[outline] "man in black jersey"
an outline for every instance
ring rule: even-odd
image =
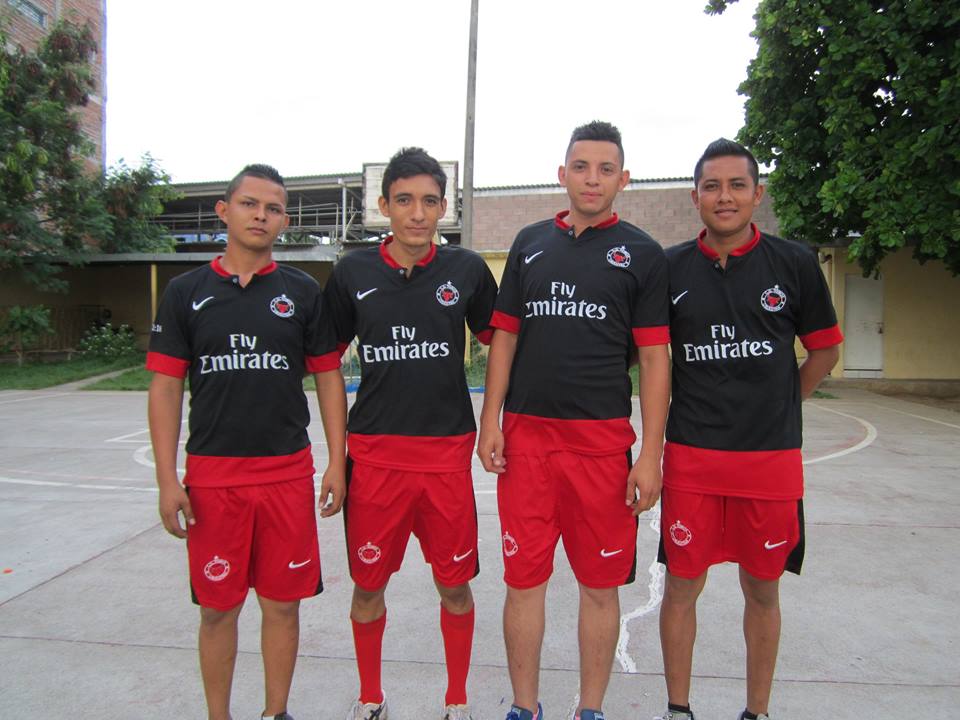
[[[146,368],[155,372],[149,391],[149,422],[159,489],[159,510],[165,530],[188,541],[191,589],[200,609],[199,654],[209,720],[229,720],[231,688],[237,650],[237,620],[250,587],[255,587],[262,613],[262,651],[265,679],[265,718],[292,720],[286,709],[299,643],[299,600],[322,591],[314,499],[314,468],[307,430],[310,418],[302,383],[306,371],[314,374],[329,454],[320,492],[323,517],[337,513],[344,497],[346,401],[336,344],[316,280],[299,270],[272,261],[272,244],[287,224],[285,187],[279,173],[267,165],[248,165],[229,184],[215,211],[228,228],[225,253],[209,264],[174,278],[165,292],[152,331]],[[185,376],[189,375],[191,395],[184,489],[177,477],[177,459]]]
[[[350,613],[361,688],[348,716],[349,720],[387,720],[388,708],[381,682],[381,649],[386,620],[385,590],[391,575],[400,568],[411,532],[418,537],[425,560],[430,564],[440,599],[440,626],[446,660],[447,686],[442,714],[443,720],[470,720],[466,689],[473,638],[474,606],[469,581],[479,572],[476,513],[471,470],[475,423],[464,372],[465,323],[482,342],[489,343],[489,323],[497,286],[482,257],[461,247],[434,244],[433,239],[446,206],[446,176],[438,162],[420,148],[404,148],[391,159],[384,172],[379,208],[390,219],[391,233],[378,247],[352,251],[337,263],[325,292],[343,349],[356,337],[361,369],[361,383],[349,419],[348,499],[345,520],[351,576],[355,585]]]
[[[779,579],[785,569],[799,574],[803,553],[801,401],[809,396],[837,361],[841,334],[816,253],[808,247],[760,232],[751,220],[763,194],[756,159],[743,145],[723,139],[709,145],[695,167],[692,199],[706,228],[694,240],[669,248],[673,393],[666,434],[661,524],[660,560],[668,567],[660,619],[661,639],[669,706],[661,720],[693,720],[689,698],[697,600],[705,584],[709,565],[730,561],[738,563],[744,602],[743,630],[746,643],[747,702],[739,720],[766,719],[780,635]],[[798,337],[808,352],[798,370],[793,344]]]
[[[580,702],[575,713],[580,720],[599,719],[619,633],[619,586],[633,581],[635,575],[637,515],[655,504],[661,488],[660,464],[669,391],[667,267],[662,247],[640,229],[620,220],[613,210],[613,201],[629,180],[619,131],[607,122],[593,122],[574,130],[558,177],[568,194],[569,210],[521,230],[510,249],[492,323],[496,329],[490,351],[478,454],[487,471],[498,473],[498,497],[507,593],[504,611],[504,632],[514,699],[506,720],[538,720],[542,712],[538,699],[540,655],[544,631],[544,601],[557,541],[561,539],[580,588]],[[636,463],[631,462],[630,449],[637,437],[631,425],[631,386],[627,364],[639,353],[642,447]]]

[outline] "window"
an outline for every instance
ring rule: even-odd
[[[46,27],[47,21],[47,13],[37,6],[28,0],[7,0],[7,4],[15,9],[32,21],[41,27]]]

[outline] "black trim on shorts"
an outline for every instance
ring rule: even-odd
[[[636,580],[637,562],[637,553],[636,542],[633,557],[633,561],[628,576],[621,585],[627,585],[631,584]],[[626,457],[628,472],[629,473],[633,466],[632,453],[630,449],[627,449],[626,453]],[[635,529],[635,538],[639,528],[639,516],[634,517]]]
[[[350,494],[349,490],[354,463],[351,456],[347,453],[345,471],[345,495],[341,510],[344,529],[344,538],[348,568],[352,578],[352,567],[350,550],[348,536],[348,506]]]
[[[805,552],[805,527],[803,505],[802,498],[797,501],[797,506],[799,529],[799,539],[797,544],[791,551],[786,560],[785,567],[785,571],[800,575]]]

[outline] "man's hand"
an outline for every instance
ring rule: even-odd
[[[505,471],[506,460],[503,455],[504,445],[504,437],[501,429],[497,423],[493,423],[488,426],[482,423],[478,442],[477,453],[485,470],[492,473],[501,474]]]
[[[159,514],[163,525],[167,532],[181,539],[188,537],[186,530],[181,524],[178,513],[182,512],[187,525],[194,525],[195,521],[188,495],[183,487],[178,483],[166,483],[160,486],[159,495]]]
[[[343,468],[328,467],[323,476],[318,501],[321,517],[329,517],[338,513],[341,509],[346,493],[345,477]]]
[[[655,455],[645,456],[641,454],[637,461],[631,469],[628,475],[626,491],[626,504],[632,507],[634,516],[652,508],[658,500],[662,487],[662,473],[660,457]]]

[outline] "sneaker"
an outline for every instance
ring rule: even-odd
[[[602,711],[596,710],[598,711],[587,709],[581,709],[579,716],[579,720],[605,720],[604,716]]]
[[[769,720],[769,715],[761,713],[757,715],[757,720]],[[743,710],[738,716],[738,720],[744,720],[744,715],[747,710]]]
[[[529,710],[520,708],[514,705],[512,705],[504,720],[534,720],[534,715]],[[536,720],[542,720],[543,716],[542,707],[538,701],[536,717]]]
[[[692,712],[675,711],[667,709],[662,716],[658,716],[653,720],[695,720],[694,716]]]
[[[287,712],[283,712],[277,714],[273,716],[261,716],[261,720],[294,720],[293,716],[289,715]]]
[[[444,709],[441,720],[473,720],[468,705],[462,704],[447,704]]]
[[[355,700],[345,720],[387,720],[388,716],[388,709],[385,694],[382,703],[361,703],[359,699]]]

